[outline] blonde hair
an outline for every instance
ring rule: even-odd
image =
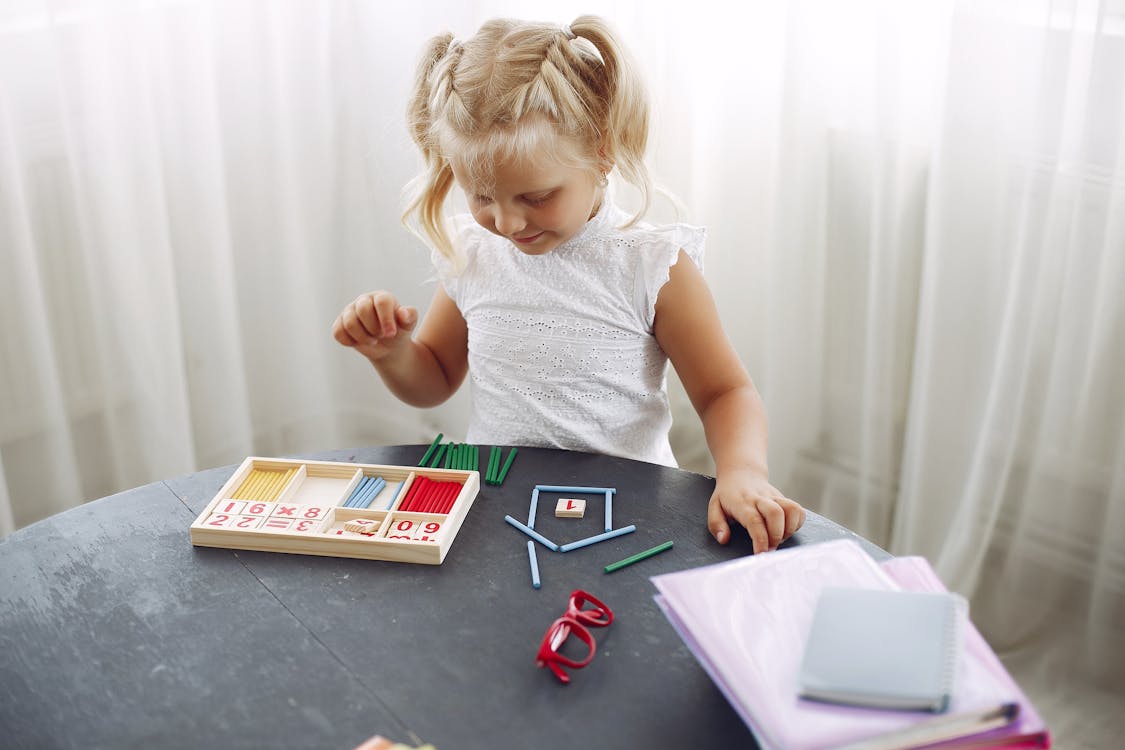
[[[584,14],[567,27],[502,19],[488,20],[472,38],[460,44],[448,33],[433,38],[426,46],[416,74],[414,92],[408,111],[409,132],[424,157],[424,170],[408,187],[411,193],[403,220],[448,258],[456,259],[446,228],[442,207],[455,180],[449,161],[454,158],[476,180],[488,180],[493,165],[503,160],[524,158],[543,149],[561,163],[590,169],[600,177],[613,166],[639,191],[641,206],[626,227],[640,220],[648,209],[654,187],[644,159],[647,144],[649,109],[646,93],[629,58],[604,19]]]

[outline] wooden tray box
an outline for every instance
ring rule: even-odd
[[[478,471],[247,457],[190,527],[191,544],[199,546],[431,564],[441,564],[480,488],[480,476]],[[462,486],[445,512],[402,511],[401,507],[413,483],[424,477],[437,482],[455,482]],[[366,508],[341,507],[365,477],[382,477],[387,483]],[[373,535],[344,530],[344,525],[361,518],[379,522]],[[250,491],[242,485],[256,471],[253,499],[246,499]]]

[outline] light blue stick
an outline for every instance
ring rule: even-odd
[[[535,489],[547,492],[577,493],[588,494],[617,493],[615,488],[585,487],[559,486],[544,485],[536,485]]]
[[[528,541],[527,546],[531,570],[532,582],[533,588],[537,589],[541,588],[541,583],[536,553],[533,541]]]
[[[367,477],[364,481],[358,492],[354,494],[350,501],[349,507],[356,508],[362,508],[365,500],[369,495],[371,489],[375,482],[374,477]]]
[[[365,476],[353,491],[345,503],[343,507],[354,507],[354,504],[359,497],[363,494],[369,484],[370,477]]]
[[[400,482],[398,486],[389,501],[386,507],[389,511],[396,501],[404,486],[405,486],[406,478],[404,477]]]
[[[528,518],[528,528],[534,528],[535,521],[537,510],[537,504],[540,489],[537,486],[533,491],[530,504]]]
[[[350,508],[357,497],[358,497],[363,493],[363,489],[367,487],[367,481],[371,477],[363,477],[352,491],[352,493],[344,505],[345,508]]]
[[[604,529],[607,533],[613,530],[612,515],[612,501],[613,493],[609,492],[605,492],[605,500]]]
[[[636,525],[631,525],[614,530],[574,542],[562,545],[559,549],[560,552],[566,552],[593,544],[630,533],[636,530]]]
[[[386,487],[386,480],[377,476],[370,489],[360,501],[358,501],[355,507],[365,509],[369,507],[374,499]]]
[[[505,521],[553,551],[559,551],[559,546],[509,515],[505,515]]]

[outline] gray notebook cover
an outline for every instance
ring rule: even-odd
[[[827,587],[821,593],[806,642],[799,675],[799,692],[803,698],[854,705],[941,712],[947,709],[953,693],[962,648],[964,623],[967,618],[967,602],[953,593],[930,593]]]

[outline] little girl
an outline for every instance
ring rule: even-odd
[[[418,313],[384,290],[364,294],[345,307],[332,326],[335,340],[364,354],[396,397],[419,408],[442,404],[470,375],[472,411],[467,443],[546,446],[615,455],[673,466],[665,369],[670,358],[701,419],[716,466],[716,487],[708,505],[707,526],[719,544],[730,540],[730,518],[749,530],[755,552],[773,549],[802,525],[805,511],[768,483],[766,419],[759,394],[724,333],[701,271],[704,230],[683,225],[655,227],[639,222],[649,204],[652,185],[644,160],[648,131],[648,106],[636,74],[608,26],[598,17],[582,16],[568,27],[503,20],[488,21],[473,38],[461,44],[447,34],[430,40],[420,65],[410,112],[411,133],[426,162],[407,212],[430,245],[440,284],[417,332]],[[640,193],[641,210],[631,216],[613,204],[606,178],[613,168]],[[455,219],[450,233],[442,209],[454,182],[465,192],[472,215]]]

